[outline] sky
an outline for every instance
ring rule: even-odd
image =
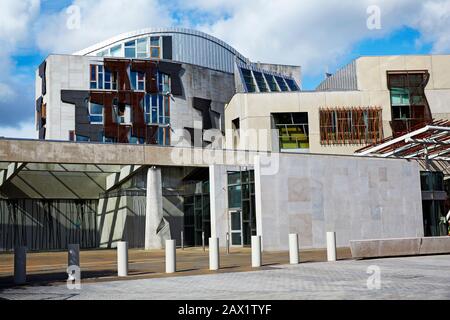
[[[0,0],[0,136],[22,138],[32,138],[36,136],[34,119],[35,97],[34,91],[35,72],[40,63],[51,53],[69,54],[121,33],[148,27],[164,27],[171,26],[197,29],[222,39],[252,61],[296,65],[302,66],[302,90],[313,90],[324,78],[325,72],[332,73],[359,56],[373,55],[424,54],[450,53],[450,0],[240,0],[96,0]]]

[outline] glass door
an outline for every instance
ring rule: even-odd
[[[231,211],[230,212],[230,228],[231,242],[231,246],[241,246],[243,245],[242,240],[242,215],[241,211],[235,210]]]

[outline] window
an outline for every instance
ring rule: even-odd
[[[132,71],[130,73],[130,78],[131,86],[132,90],[143,91],[145,91],[145,73]]]
[[[299,91],[299,88],[296,83],[293,79],[285,79],[286,82],[288,86],[291,91]]]
[[[116,98],[114,102],[113,101],[114,109],[113,107],[115,119],[115,123],[127,125],[131,124],[131,106],[129,105],[119,103],[119,105],[116,100]]]
[[[277,85],[275,81],[274,76],[268,74],[264,74],[264,76],[269,86],[271,92],[277,92],[279,91]]]
[[[160,37],[150,37],[150,56],[153,58],[160,58]]]
[[[261,72],[253,71],[254,76],[258,87],[260,92],[268,92],[268,90],[265,81]]]
[[[308,114],[307,112],[300,112],[298,113],[276,113],[272,114],[275,126],[278,131],[279,139],[280,151],[285,150],[305,149],[309,149],[309,137]]]
[[[170,76],[166,74],[160,73],[158,73],[158,82],[159,92],[166,94],[170,92]]]
[[[104,89],[107,90],[117,90],[117,73],[111,73],[108,69],[101,65],[90,65],[90,88],[100,90]]]
[[[322,145],[357,144],[370,144],[379,142],[383,139],[382,118],[382,108],[370,107],[368,108],[328,108],[320,109],[319,113],[320,123],[320,136]]]
[[[390,91],[391,101],[391,111],[392,118],[391,125],[394,136],[398,136],[414,130],[416,127],[425,125],[431,121],[431,112],[428,105],[424,90],[429,79],[429,73],[426,71],[415,71],[411,72],[388,72],[388,87]]]
[[[144,107],[145,120],[147,124],[155,124],[166,125],[170,124],[170,99],[168,96],[153,94],[151,95],[147,93],[144,99],[144,104],[143,109]]]
[[[122,55],[122,45],[117,45],[119,46],[115,46],[110,49],[110,56],[115,57],[121,57]]]
[[[136,57],[139,58],[146,58],[149,56],[148,53],[147,47],[148,43],[148,38],[142,38],[137,40],[136,51]]]
[[[289,91],[287,86],[283,78],[278,76],[274,76],[278,85],[280,89],[280,90],[284,92]]]
[[[125,44],[125,57],[130,58],[135,58],[136,56],[136,42],[134,39],[133,41],[127,42]]]
[[[241,68],[241,70],[243,77],[244,82],[247,92],[256,92],[256,89],[252,74],[252,72],[248,69]]]
[[[89,113],[90,123],[93,124],[103,124],[103,106],[101,105],[90,102],[89,107]]]

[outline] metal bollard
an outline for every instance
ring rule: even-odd
[[[120,277],[124,277],[128,276],[128,243],[124,241],[121,241],[117,243],[117,260],[118,276]]]
[[[252,236],[251,240],[252,256],[252,267],[261,267],[262,262],[261,255],[261,236]]]
[[[289,248],[290,264],[298,264],[299,262],[299,248],[298,235],[296,234],[289,234]]]
[[[329,262],[336,261],[336,233],[334,232],[327,232],[327,258]]]
[[[176,241],[174,240],[166,240],[165,244],[166,264],[166,273],[172,273],[176,272]]]
[[[210,270],[218,270],[220,267],[219,246],[219,239],[217,238],[209,238],[209,254],[210,266]]]
[[[68,266],[75,266],[80,267],[80,248],[79,244],[69,244],[68,247]]]
[[[181,249],[184,250],[184,231],[181,231]]]
[[[202,243],[203,251],[206,251],[205,244],[205,232],[202,232]]]
[[[18,285],[25,284],[26,282],[26,261],[27,247],[23,246],[19,247],[14,248],[14,283]]]
[[[230,237],[228,231],[226,234],[226,250],[227,254],[230,254]]]

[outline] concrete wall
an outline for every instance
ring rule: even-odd
[[[423,237],[423,228],[419,168],[417,163],[404,160],[362,158],[346,156],[291,155],[281,154],[279,158],[279,171],[274,175],[261,175],[255,178],[255,188],[261,190],[260,197],[256,197],[257,217],[260,217],[258,233],[262,235],[264,250],[286,250],[288,246],[288,233],[299,233],[301,248],[326,248],[326,231],[333,231],[337,232],[337,246],[348,247],[350,240],[413,237]],[[255,176],[260,171],[255,167]]]

